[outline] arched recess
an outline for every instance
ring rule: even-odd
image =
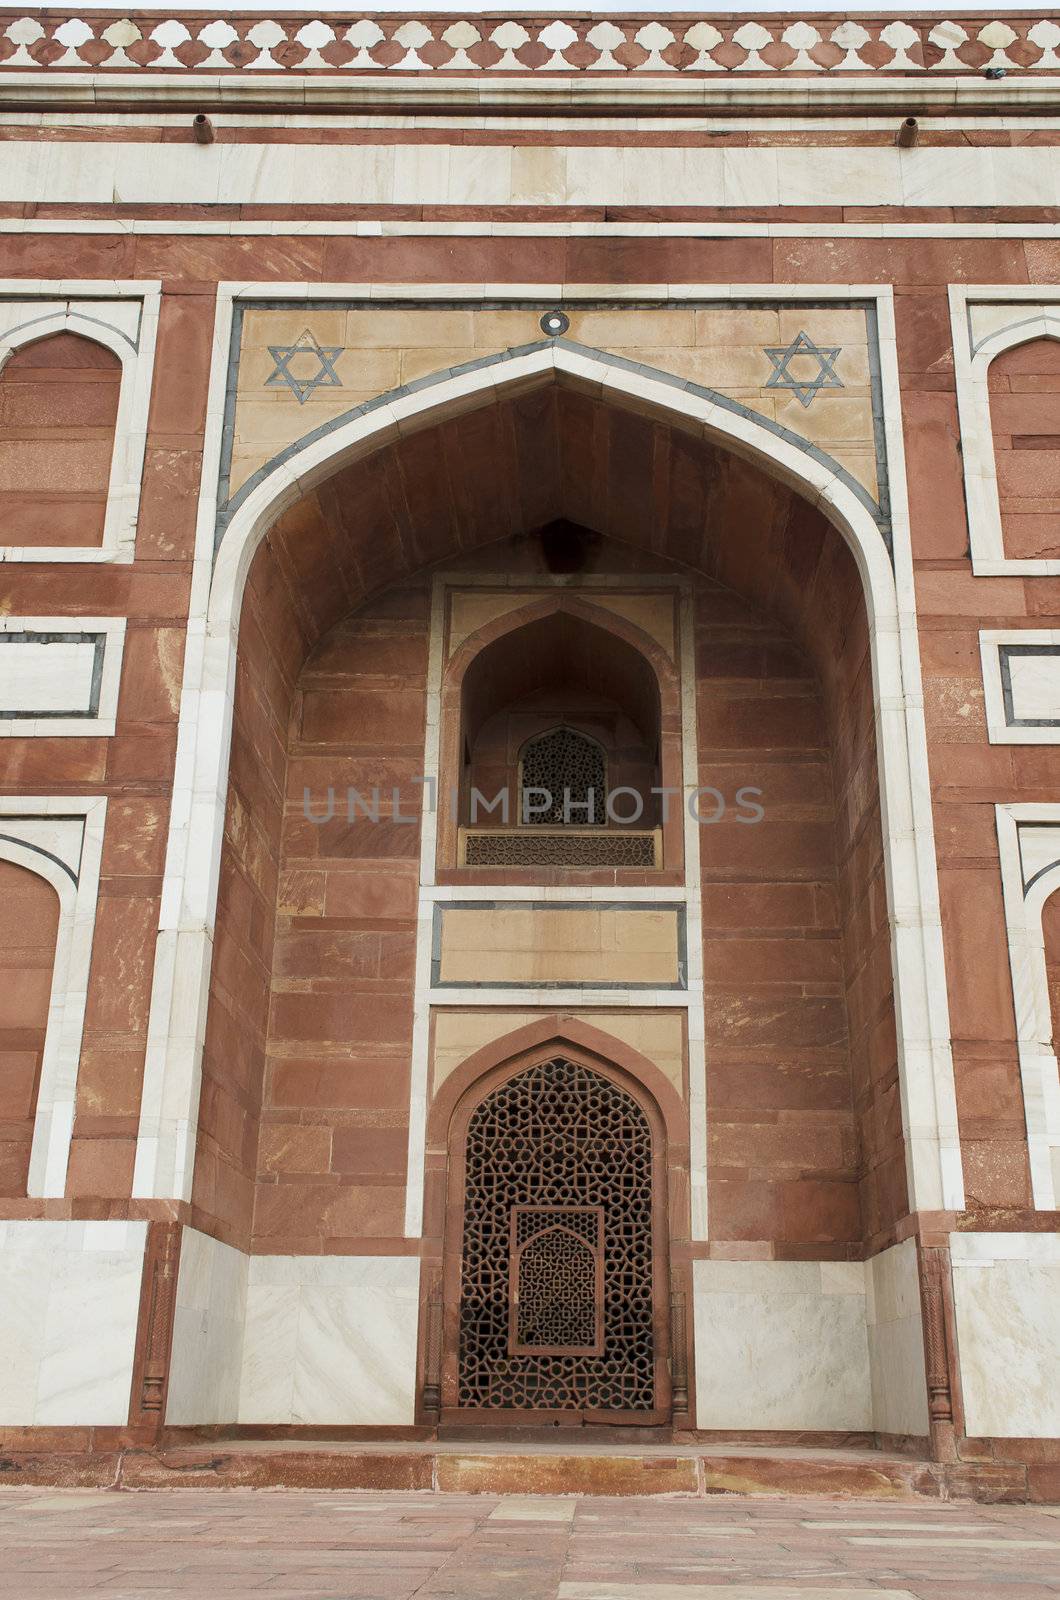
[[[71,992],[72,982],[86,983],[87,971],[79,961],[76,935],[78,883],[66,864],[43,849],[0,833],[0,861],[8,862],[50,886],[58,901],[47,982],[48,994],[39,1059],[34,1071],[36,1081],[30,1110],[32,1132],[22,1192],[32,1196],[55,1196],[64,1194],[74,1107],[74,1091],[84,998]]]
[[[64,331],[47,334],[10,350],[0,369],[0,510],[5,542],[21,547],[101,545],[103,539],[113,460],[122,366],[120,358],[102,343],[79,332]]]
[[[1008,489],[1014,461],[1005,460],[1006,485],[999,484],[999,460],[994,437],[995,414],[993,384],[1010,382],[1003,359],[1013,351],[1012,365],[1019,367],[1023,348],[1039,346],[1044,350],[1050,381],[1056,372],[1054,345],[1060,340],[1060,305],[1027,306],[1012,302],[1012,322],[979,341],[969,356],[959,342],[967,336],[962,325],[954,340],[958,380],[957,393],[966,497],[974,571],[982,575],[1018,570],[1041,575],[1060,573],[1060,557],[1035,547],[1041,543],[1041,528],[1034,523],[1022,536],[1026,549],[1007,548],[1005,522],[1002,510],[1002,493]],[[1004,439],[1038,431],[1018,426],[999,431]],[[1007,449],[1001,455],[1014,458],[1023,451]],[[1045,432],[1054,434],[1056,425],[1050,423]],[[1017,520],[1027,512],[1015,511]]]
[[[44,1055],[60,915],[61,901],[47,875],[11,860],[10,853],[18,848],[0,841],[0,901],[5,911],[0,923],[0,1158],[0,1194],[14,1198],[27,1194],[30,1153]]]
[[[845,658],[829,618],[805,619],[815,583],[839,568],[829,553],[824,522],[837,529],[853,558],[850,581],[864,607],[864,665],[874,701],[892,963],[897,989],[899,1071],[910,1206],[930,1210],[959,1208],[963,1199],[945,994],[938,984],[942,952],[909,553],[900,538],[893,566],[871,512],[829,465],[754,421],[690,392],[616,367],[600,354],[555,346],[506,357],[503,364],[461,374],[365,414],[295,453],[253,489],[231,519],[211,568],[212,517],[203,519],[185,665],[176,786],[190,801],[174,813],[167,860],[167,886],[158,942],[135,1193],[190,1196],[202,1050],[202,1030],[220,872],[240,614],[255,553],[275,528],[279,561],[251,577],[257,603],[285,582],[295,594],[293,653],[302,653],[360,599],[398,576],[461,548],[454,532],[428,529],[412,560],[380,542],[358,545],[373,515],[372,484],[336,511],[336,527],[326,539],[312,497],[330,494],[329,481],[399,443],[414,454],[422,440],[424,473],[436,446],[422,430],[459,424],[473,434],[496,409],[518,403],[542,407],[557,393],[577,406],[603,405],[628,429],[653,422],[670,427],[676,468],[697,505],[671,556],[792,618],[818,663],[840,720],[855,715],[844,672],[860,670],[857,660]],[[719,481],[725,491],[738,478],[748,494],[741,507],[741,539],[703,544],[703,485]],[[621,452],[614,457],[617,532],[651,552],[646,493],[627,478]],[[780,496],[792,498],[783,566],[760,559]],[[409,1185],[417,1184],[423,1161],[423,1103],[415,1097],[409,1143]],[[345,559],[354,551],[353,563],[310,596],[305,576],[318,562]],[[563,480],[573,516],[590,485],[576,471]],[[495,519],[490,533],[473,530],[481,544],[497,536]],[[406,1224],[416,1234],[418,1212]]]
[[[461,1348],[468,1343],[467,1310],[461,1323],[463,1266],[474,1274],[467,1224],[468,1142],[477,1120],[505,1090],[516,1089],[527,1074],[545,1074],[553,1064],[569,1065],[628,1099],[642,1118],[650,1141],[650,1241],[651,1315],[642,1307],[638,1343],[651,1345],[652,1402],[625,1409],[612,1403],[600,1408],[601,1416],[620,1410],[628,1423],[654,1424],[688,1412],[688,1374],[692,1365],[683,1306],[690,1287],[685,1249],[689,1232],[687,1120],[680,1098],[655,1064],[604,1030],[575,1018],[552,1016],[538,1019],[476,1052],[452,1072],[432,1099],[429,1128],[427,1215],[421,1286],[420,1392],[426,1413],[501,1422],[516,1420],[514,1412],[536,1410],[521,1404],[478,1407],[468,1397],[468,1373],[461,1371]],[[622,1187],[632,1176],[621,1170],[622,1144],[617,1138],[610,1153],[617,1164],[613,1175],[594,1170],[583,1178],[584,1195],[616,1218],[601,1216],[602,1292],[597,1334],[603,1349],[590,1355],[585,1376],[591,1392],[593,1358],[615,1350],[638,1340],[621,1327],[622,1293],[608,1279],[617,1269],[607,1253],[616,1244],[610,1226],[630,1202]],[[510,1344],[515,1366],[524,1365],[532,1387],[534,1362],[518,1349],[513,1315]],[[579,1210],[578,1195],[565,1183],[562,1196]],[[512,1218],[512,1271],[520,1241]],[[563,1165],[564,1136],[557,1140],[557,1163]],[[487,1307],[487,1323],[508,1313]],[[608,1177],[615,1182],[615,1199],[608,1207]],[[514,1207],[517,1212],[537,1209],[533,1201]],[[588,1404],[582,1412],[587,1421],[596,1408]],[[580,1165],[572,1150],[569,1163],[572,1170]]]
[[[474,727],[493,714],[518,683],[520,690],[536,680],[504,661],[505,644],[518,646],[525,662],[550,653],[560,641],[546,631],[565,618],[579,625],[584,648],[589,654],[593,638],[605,646],[597,654],[609,664],[614,680],[609,686],[649,744],[658,743],[657,772],[641,788],[646,795],[652,781],[675,791],[681,787],[681,713],[679,681],[673,663],[656,641],[633,623],[583,595],[560,590],[505,614],[463,640],[445,665],[441,693],[440,771],[461,772],[470,716]],[[683,864],[680,808],[668,808],[662,831],[664,845],[661,865],[678,872]],[[449,867],[457,860],[456,818],[448,807],[439,816],[438,866]],[[654,826],[654,813],[638,825]]]
[[[4,510],[4,544],[23,559],[50,558],[54,549],[61,559],[83,559],[98,549],[101,557],[131,561],[146,441],[146,421],[153,349],[154,315],[138,346],[129,334],[97,315],[66,306],[23,321],[0,335],[0,501]],[[92,484],[91,495],[84,495],[85,480]],[[20,444],[21,459],[13,459]]]
[[[1029,804],[996,808],[1015,1021],[1033,1203],[1037,1209],[1054,1210],[1060,1202],[1060,1062],[1057,1045],[1060,1038],[1060,1007],[1056,1004],[1060,950],[1060,807]]]
[[[1006,556],[1011,559],[1060,560],[1060,344],[1060,320],[1053,328],[1008,344],[993,354],[987,370],[994,468],[1003,543]]]

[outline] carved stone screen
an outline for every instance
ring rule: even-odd
[[[459,1407],[548,1410],[651,1411],[655,1405],[652,1281],[652,1144],[649,1123],[637,1103],[614,1083],[585,1067],[558,1057],[526,1069],[488,1095],[472,1116],[467,1133],[461,1286],[458,1403]],[[523,1316],[529,1290],[528,1317],[562,1335],[536,1351],[531,1349],[535,1323]],[[543,1231],[532,1222],[530,1208],[553,1211]],[[573,1342],[592,1331],[599,1354]],[[522,1281],[511,1282],[519,1249]],[[513,1301],[519,1299],[519,1319],[513,1328]],[[548,1233],[564,1228],[568,1243]]]
[[[658,834],[654,831],[635,832],[625,829],[534,829],[465,831],[462,865],[497,867],[549,866],[579,868],[606,866],[653,869],[660,865]]]
[[[534,1206],[512,1208],[509,1280],[510,1304],[509,1354],[600,1354],[603,1347],[603,1243],[604,1215],[602,1207],[570,1208]]]
[[[606,787],[606,764],[603,750],[595,741],[571,729],[558,728],[531,740],[524,747],[521,766],[521,820],[525,825],[570,824],[585,825],[602,824],[605,819]],[[551,797],[550,807],[544,805],[544,792]],[[569,816],[563,815],[566,796]]]

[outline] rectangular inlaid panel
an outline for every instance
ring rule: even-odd
[[[48,643],[24,636],[7,635],[1,640],[6,647],[0,659],[0,717],[27,717],[90,714],[94,711],[97,689],[95,681],[99,644],[93,639],[65,640]]]
[[[718,395],[734,409],[764,420],[781,437],[794,436],[820,458],[830,458],[873,500],[879,495],[877,359],[874,320],[863,304],[706,303],[697,305],[567,304],[569,342],[673,384]],[[233,338],[234,392],[229,392],[222,494],[230,501],[309,432],[334,426],[360,406],[492,361],[505,352],[547,341],[542,319],[547,303],[416,306],[351,301],[237,307]]]
[[[479,902],[436,909],[433,986],[532,987],[538,985],[588,986],[602,988],[683,988],[685,984],[683,908],[675,906],[517,905]]]

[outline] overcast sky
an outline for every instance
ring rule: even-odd
[[[262,4],[217,9],[216,16],[253,12],[267,17],[293,12],[312,15],[337,14],[353,17],[385,12],[403,12],[415,15],[435,12],[462,15],[484,13],[508,16],[521,13],[546,17],[566,13],[582,16],[615,13],[639,14],[655,12],[711,18],[710,11],[697,12],[685,6],[646,0],[635,3],[601,3],[589,10],[582,5],[564,3],[506,7],[491,3],[418,3],[414,0],[374,3],[356,9],[346,0],[305,0],[295,5]],[[947,6],[901,3],[881,4],[879,0],[849,0],[840,8],[831,0],[794,0],[787,6],[772,4],[727,10],[725,15],[767,15],[782,11],[797,16],[809,13],[847,14],[870,13],[886,17],[905,11],[943,17],[962,16],[984,10],[984,0]],[[187,7],[178,0],[134,0],[132,13],[151,12],[180,15],[187,9],[208,9],[208,0],[195,0]],[[1050,7],[1029,5],[1023,0],[986,0],[984,21],[996,13],[1048,14]],[[74,14],[103,10],[113,13],[116,0],[72,0],[69,13]]]

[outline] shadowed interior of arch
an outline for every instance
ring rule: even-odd
[[[756,829],[732,820],[702,830],[703,955],[710,1062],[711,1200],[729,1236],[842,1260],[859,1254],[907,1210],[867,614],[856,562],[822,512],[760,467],[673,424],[555,382],[473,409],[390,443],[318,483],[278,518],[252,561],[241,614],[227,811],[205,1050],[194,1197],[215,1207],[236,1240],[290,1254],[402,1233],[408,1139],[421,792],[411,781],[423,769],[432,572],[440,567],[488,587],[552,581],[539,529],[561,517],[593,532],[574,585],[635,586],[655,574],[682,575],[691,587],[685,669],[695,675],[700,784],[761,787],[766,816]],[[308,821],[302,800],[332,787],[380,788],[383,816]],[[396,787],[413,825],[397,823],[387,798]]]

